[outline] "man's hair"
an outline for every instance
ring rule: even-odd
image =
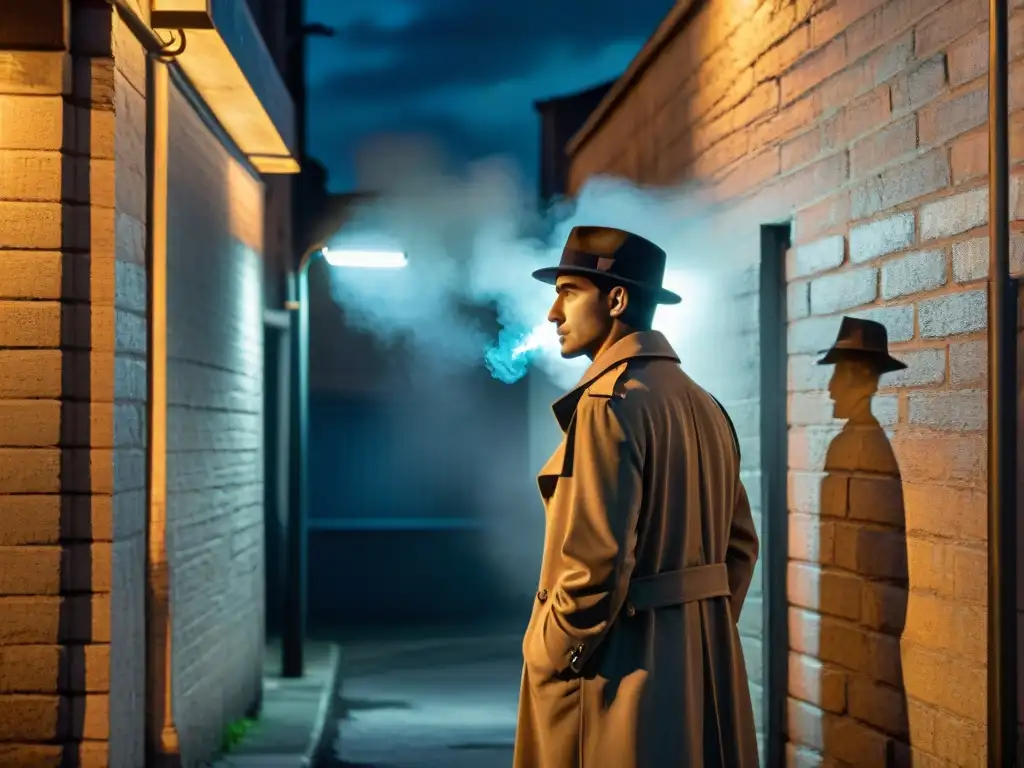
[[[622,323],[638,331],[648,331],[652,329],[654,316],[657,306],[651,293],[635,286],[631,286],[603,276],[596,276],[591,279],[600,292],[605,295],[609,294],[614,287],[622,287],[626,289],[629,299],[625,312],[619,318]]]

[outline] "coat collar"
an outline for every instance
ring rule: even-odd
[[[552,410],[563,432],[567,430],[578,403],[584,392],[598,379],[604,374],[623,363],[636,358],[664,358],[679,363],[679,357],[663,334],[658,331],[644,331],[633,333],[621,339],[598,356],[588,368],[574,388],[553,403]]]

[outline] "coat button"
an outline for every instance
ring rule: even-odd
[[[537,597],[538,601],[542,603],[546,601],[549,595],[548,590],[542,589],[537,592]]]

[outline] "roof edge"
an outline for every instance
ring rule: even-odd
[[[538,112],[551,105],[562,102],[584,97],[590,94],[613,87],[619,78],[612,78],[571,93],[566,93],[542,99],[534,100],[533,105],[534,109]]]
[[[580,129],[573,136],[566,147],[566,153],[571,157],[581,149],[611,114],[635,83],[651,65],[655,58],[684,27],[702,0],[680,0],[670,11],[631,62],[628,68],[617,80]]]

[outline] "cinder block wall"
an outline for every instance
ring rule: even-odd
[[[259,701],[264,643],[263,480],[263,186],[229,152],[194,109],[180,89],[172,84],[169,127],[168,264],[168,413],[167,472],[168,560],[171,571],[172,620],[173,710],[184,765],[196,765],[218,748],[225,727],[254,707]]]
[[[790,631],[788,730],[790,765],[882,764],[886,748],[905,757],[910,743],[916,764],[943,759],[956,766],[981,765],[985,758],[985,384],[987,168],[986,108],[987,4],[981,0],[778,0],[750,3],[749,14],[736,13],[735,2],[701,3],[600,126],[574,153],[573,187],[596,172],[613,172],[653,184],[701,179],[723,204],[712,226],[737,234],[765,223],[793,220],[796,246],[788,258],[789,301]],[[882,481],[844,484],[842,498],[821,502],[825,455],[837,431],[826,389],[832,370],[813,365],[815,352],[832,344],[842,313],[871,317],[887,324],[894,351],[911,366],[906,373],[885,377],[873,405],[900,465],[903,521],[892,517],[893,485]],[[1024,19],[1021,0],[1011,0],[1011,154],[1015,172],[1024,154]],[[1013,216],[1020,219],[1019,175],[1014,174]],[[909,590],[892,574],[907,567]]]
[[[119,169],[144,167],[144,127],[130,111],[143,100],[142,50],[105,9],[40,0],[6,14],[4,40],[26,49],[0,51],[0,331],[0,627],[0,762],[12,765],[55,765],[61,763],[132,768],[143,763],[144,670],[145,372],[144,183]]]

